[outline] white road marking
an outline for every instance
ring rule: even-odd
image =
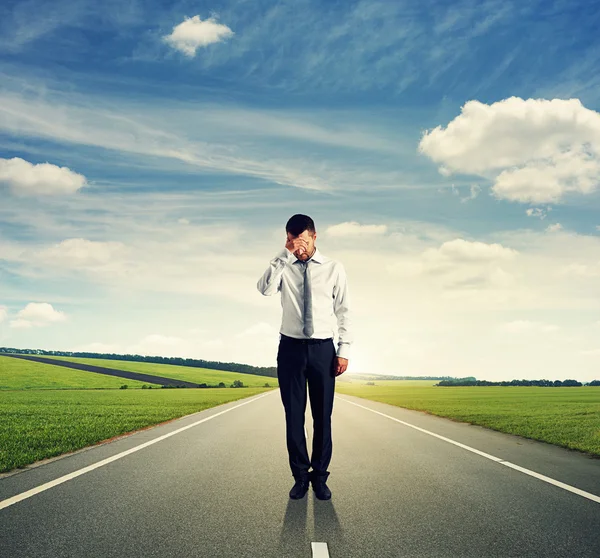
[[[534,477],[553,485],[581,496],[597,503],[600,503],[600,496],[595,495],[572,486],[535,472],[481,451],[461,443],[393,417],[365,406],[343,398],[336,395],[337,398],[357,406],[378,414],[424,433],[435,437],[491,460],[516,470]]]
[[[26,499],[60,484],[98,468],[158,442],[223,414],[255,401],[270,394],[270,391],[266,393],[205,418],[149,441],[129,449],[81,469],[68,474],[1,501],[0,502],[0,510],[8,507],[22,500]]]
[[[327,543],[321,542],[311,542],[312,550],[312,558],[329,558],[329,554],[328,550]]]

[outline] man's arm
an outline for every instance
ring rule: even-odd
[[[337,318],[338,330],[338,345],[337,356],[341,358],[348,359],[351,345],[353,341],[350,314],[350,300],[347,276],[343,265],[339,263],[339,272],[333,292],[334,306],[334,312]]]
[[[283,271],[287,264],[293,262],[296,258],[293,253],[284,247],[270,262],[269,266],[257,283],[257,287],[261,294],[268,296],[280,291]]]

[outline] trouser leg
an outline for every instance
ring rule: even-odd
[[[277,372],[281,396],[286,418],[286,441],[291,471],[294,478],[307,476],[310,465],[304,429],[305,423],[305,413],[307,402],[307,385],[306,374],[307,354],[306,345],[292,343],[280,340],[279,348],[277,356]]]
[[[331,423],[335,386],[335,371],[334,367],[336,354],[334,343],[332,339],[331,342],[314,345],[309,345],[307,371],[308,386],[314,430],[311,461],[313,477],[321,477],[325,481],[330,474],[327,470],[332,456],[332,438]]]

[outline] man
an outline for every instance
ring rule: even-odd
[[[290,498],[297,499],[304,497],[311,481],[316,496],[324,501],[330,499],[331,493],[326,483],[332,452],[331,421],[336,377],[347,369],[349,350],[352,340],[350,329],[348,285],[344,266],[339,262],[322,254],[315,245],[317,235],[313,220],[307,215],[295,214],[286,223],[286,245],[272,260],[257,284],[258,291],[267,296],[280,292],[283,311],[277,360],[277,371],[281,396],[286,416],[286,439],[290,466],[295,483],[290,492]],[[314,425],[312,455],[309,461],[304,430],[307,397],[307,380]],[[339,337],[337,352],[334,344],[332,322],[336,315]]]

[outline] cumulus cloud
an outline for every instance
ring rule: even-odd
[[[341,237],[365,235],[384,235],[387,231],[387,225],[362,225],[357,222],[353,221],[351,222],[345,222],[330,226],[325,231],[328,236],[337,237]]]
[[[66,320],[66,316],[64,312],[55,310],[51,304],[47,303],[35,303],[31,302],[23,309],[18,312],[16,319],[10,321],[10,328],[21,328],[21,329],[46,326],[56,322],[61,322]]]
[[[443,243],[438,247],[427,248],[416,258],[405,258],[385,264],[387,271],[393,275],[405,278],[419,278],[432,280],[447,289],[446,295],[452,297],[456,293],[465,289],[485,290],[491,288],[503,289],[513,286],[515,282],[515,278],[512,273],[506,271],[502,266],[514,259],[520,252],[497,243],[488,243],[457,238]]]
[[[555,232],[559,231],[563,229],[563,227],[560,223],[556,223],[552,225],[549,225],[546,229],[547,232]]]
[[[82,238],[70,238],[38,251],[37,256],[41,261],[45,261],[54,265],[78,268],[96,268],[108,265],[124,254],[127,250],[126,246],[121,242],[117,241],[93,241]]]
[[[445,242],[438,248],[428,249],[424,255],[427,259],[434,260],[444,260],[458,262],[470,262],[491,261],[501,259],[508,259],[514,257],[518,252],[513,249],[505,247],[497,243],[488,243],[477,241],[470,241],[458,238],[453,240]]]
[[[0,306],[0,323],[4,322],[6,319],[8,315],[8,312],[6,307],[4,306]]]
[[[181,23],[173,27],[172,33],[163,37],[163,40],[175,49],[180,51],[190,57],[194,57],[198,48],[207,46],[210,44],[221,42],[235,34],[228,26],[218,23],[215,18],[210,18],[202,21],[198,15],[191,18],[187,18]]]
[[[85,176],[77,173],[66,167],[61,167],[48,163],[33,164],[20,158],[16,157],[11,159],[0,159],[0,183],[5,183],[11,188],[12,192],[18,195],[47,195],[68,194],[76,192],[87,183]]]
[[[512,97],[489,105],[473,100],[463,106],[460,114],[445,127],[439,126],[423,134],[418,150],[440,165],[440,172],[445,175],[456,173],[475,174],[493,178],[492,192],[497,198],[529,203],[559,202],[567,192],[592,193],[598,187],[600,172],[600,113],[584,107],[578,99],[563,100],[527,99]]]

